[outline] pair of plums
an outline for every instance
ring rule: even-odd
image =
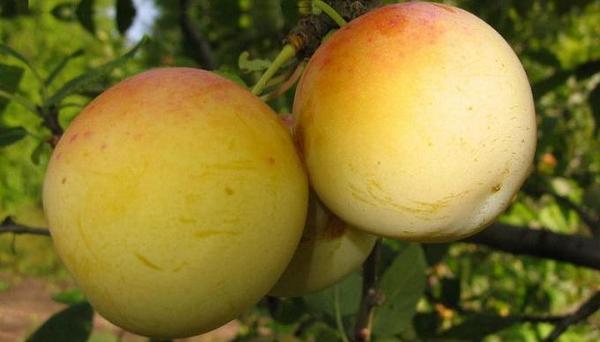
[[[188,68],[166,68],[147,71],[115,85],[90,103],[68,128],[51,157],[44,186],[44,205],[57,252],[97,311],[115,324],[142,335],[171,338],[195,335],[216,328],[250,308],[265,295],[296,296],[326,288],[358,268],[372,249],[376,236],[420,242],[454,241],[482,230],[505,209],[525,179],[534,154],[536,135],[534,108],[527,77],[516,55],[498,33],[478,18],[458,8],[438,4],[413,2],[382,7],[354,20],[334,34],[313,54],[297,88],[293,112],[297,123],[292,135],[270,108],[245,89],[210,72]],[[309,182],[316,196],[309,196]]]

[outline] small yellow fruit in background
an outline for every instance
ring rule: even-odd
[[[269,107],[238,85],[206,71],[186,68],[168,68],[148,71],[117,84],[95,99],[71,124],[55,149],[48,167],[44,188],[44,205],[56,250],[96,310],[110,321],[130,331],[144,335],[165,338],[192,336],[220,326],[251,307],[273,287],[291,259],[302,234],[308,203],[308,187],[306,178],[289,133]]]
[[[313,187],[325,205],[343,220],[368,232],[389,237],[422,242],[451,241],[476,233],[494,220],[507,206],[524,181],[533,160],[536,141],[536,125],[531,90],[525,73],[516,55],[500,35],[484,22],[466,11],[446,5],[420,2],[408,2],[383,7],[358,18],[339,30],[316,51],[306,69],[295,96],[294,113],[298,121],[297,138]]]
[[[358,270],[370,253],[376,240],[375,236],[365,233],[346,224],[323,206],[316,196],[311,196],[309,203],[308,217],[302,238],[293,258],[284,273],[270,293],[272,296],[289,297],[300,296],[324,289],[340,281],[354,271]]]

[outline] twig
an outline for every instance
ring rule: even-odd
[[[554,193],[552,193],[552,197],[553,195],[557,201],[568,207],[577,213],[582,221],[595,233],[600,232],[600,217],[595,217],[591,214],[575,203],[568,198],[564,196]]]
[[[544,342],[551,342],[555,341],[567,330],[570,325],[576,324],[586,319],[600,309],[600,291],[598,291],[582,305],[573,313],[564,317],[563,319],[556,324],[554,329],[549,336],[544,339]]]
[[[540,197],[545,194],[550,195],[555,198],[558,203],[563,205],[567,207],[576,212],[585,225],[587,225],[594,235],[600,235],[600,216],[592,212],[587,210],[582,206],[574,202],[567,197],[559,194],[555,191],[546,189],[551,187],[550,186],[542,188],[543,187],[536,187],[531,185],[525,188],[526,193],[532,196],[536,197]]]
[[[287,91],[294,86],[301,76],[304,69],[305,63],[299,63],[298,65],[289,77],[276,88],[276,89],[269,93],[260,97],[264,101],[269,101],[278,97],[283,94]]]
[[[286,39],[287,42],[295,47],[299,58],[303,58],[310,57],[321,44],[322,40],[331,30],[340,28],[329,16],[317,15],[308,15],[308,8],[312,7],[312,0],[305,0],[300,3],[303,16],[300,19],[295,27],[291,30]],[[328,3],[343,19],[349,21],[367,12],[379,4],[379,0],[362,0],[358,1],[340,0],[329,0]]]
[[[58,115],[59,117],[59,110],[57,106],[53,106],[47,109],[44,109],[40,107],[36,110],[41,114],[44,124],[52,133],[52,137],[47,142],[54,148],[58,142],[64,131],[59,122]]]
[[[255,95],[259,95],[263,91],[267,84],[270,79],[275,75],[282,65],[296,56],[296,48],[290,44],[286,44],[279,53],[275,59],[269,67],[263,74],[259,80],[252,89],[252,93]]]
[[[375,308],[383,303],[383,296],[378,289],[378,266],[381,256],[381,239],[378,239],[371,253],[363,265],[363,279],[362,296],[359,310],[357,316],[354,332],[354,341],[367,342],[371,341],[372,325]]]
[[[546,230],[537,230],[496,223],[481,232],[462,241],[484,245],[496,249],[514,254],[522,254],[566,262],[595,269],[600,270],[600,240],[581,236],[557,233]]]
[[[6,219],[0,226],[0,234],[7,233],[20,234],[24,234],[44,236],[50,236],[50,233],[48,229],[40,228],[36,228],[23,226],[15,223],[11,219]]]
[[[313,6],[321,10],[322,11],[334,21],[338,26],[342,27],[347,24],[347,21],[333,8],[328,4],[325,2],[321,0],[313,0]]]

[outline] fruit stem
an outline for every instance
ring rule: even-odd
[[[273,62],[261,77],[252,90],[252,94],[259,95],[263,91],[266,86],[268,82],[276,73],[281,67],[284,63],[296,56],[296,50],[294,46],[290,44],[286,44],[282,49]]]
[[[264,101],[269,101],[274,99],[285,93],[287,91],[299,80],[301,76],[305,66],[304,62],[300,63],[290,75],[288,75],[287,79],[278,85],[276,89],[269,93],[260,97]]]
[[[347,24],[347,21],[333,8],[328,4],[321,0],[313,0],[313,6],[318,9],[322,11],[333,20],[341,27],[342,27]]]

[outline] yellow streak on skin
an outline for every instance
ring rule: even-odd
[[[143,264],[149,268],[159,271],[163,271],[163,269],[153,263],[147,259],[147,258],[140,254],[136,252],[134,254],[138,260],[140,260],[142,264]]]
[[[232,236],[236,236],[240,235],[240,232],[232,231],[209,230],[204,230],[202,231],[198,231],[194,233],[194,236],[199,239],[203,239],[209,237],[217,236],[222,235]]]

